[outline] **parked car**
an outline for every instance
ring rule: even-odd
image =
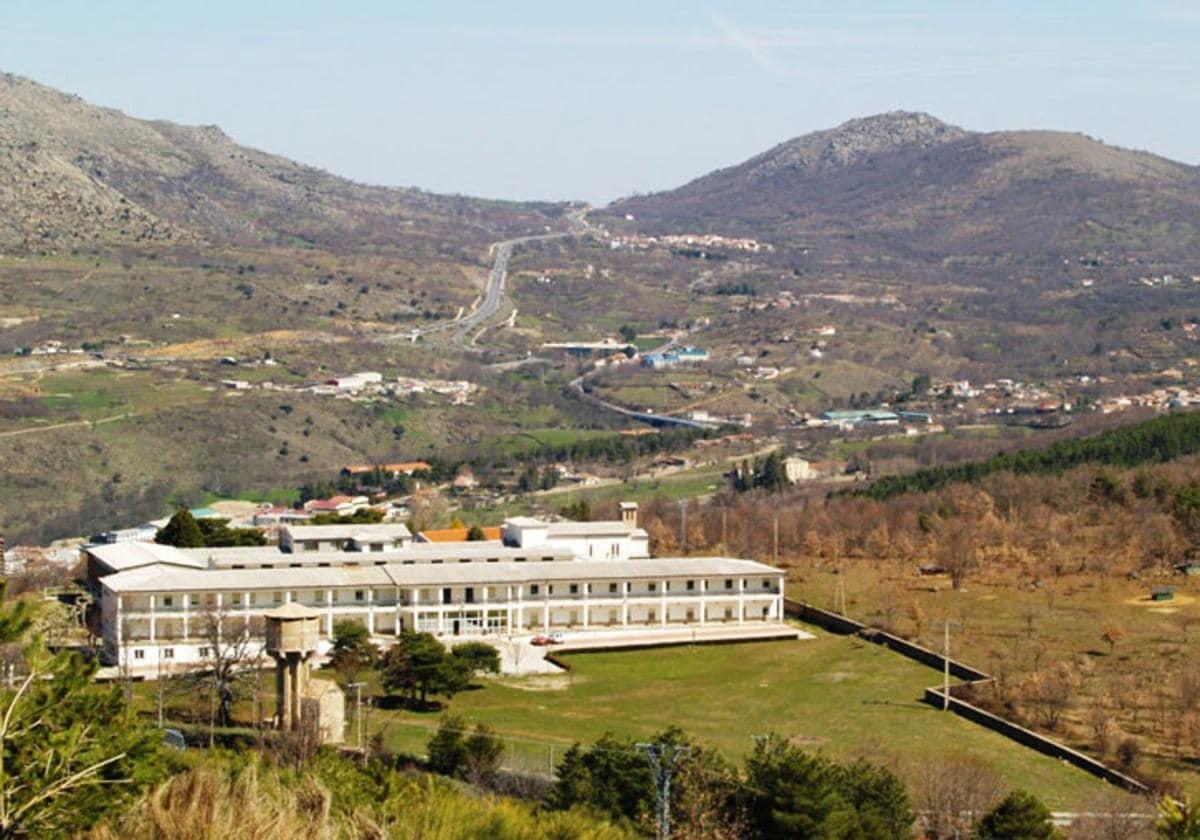
[[[549,644],[561,644],[565,642],[565,635],[560,631],[556,631],[548,635]]]
[[[546,646],[552,643],[550,636],[540,634],[533,637],[530,643],[536,646]]]

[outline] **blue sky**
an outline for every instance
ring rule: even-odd
[[[920,110],[971,129],[1048,128],[1083,132],[1116,145],[1145,149],[1196,165],[1200,156],[1200,2],[1015,2],[676,2],[449,2],[270,0],[147,1],[0,0],[0,67],[140,117],[219,125],[239,142],[301,160],[361,181],[491,197],[608,200],[618,196],[675,186],[714,168],[730,165],[793,136],[892,108]]]

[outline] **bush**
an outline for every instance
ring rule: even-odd
[[[1054,840],[1060,836],[1050,820],[1050,812],[1040,800],[1026,791],[1015,790],[981,818],[976,828],[976,836],[981,840]]]
[[[1135,739],[1130,737],[1122,740],[1118,745],[1116,749],[1116,760],[1119,768],[1124,772],[1131,772],[1136,769],[1141,757],[1141,748],[1139,744]]]
[[[491,786],[499,771],[504,748],[492,729],[483,723],[477,724],[468,736],[465,722],[460,716],[448,715],[442,719],[440,727],[427,744],[429,769],[440,774],[462,779],[479,786]]]
[[[451,656],[461,661],[469,670],[472,675],[483,673],[498,673],[500,669],[500,659],[497,649],[491,645],[484,642],[472,641],[455,645],[451,650]]]

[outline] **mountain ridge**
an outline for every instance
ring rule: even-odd
[[[186,126],[163,120],[142,120],[7,72],[0,76],[0,217],[0,248],[19,251],[60,250],[64,248],[199,243],[248,245],[287,244],[374,250],[388,249],[399,243],[438,250],[453,246],[451,229],[476,245],[511,230],[530,230],[559,215],[560,205],[492,201],[434,194],[417,189],[369,186],[266,152],[239,145],[216,125]]]
[[[605,208],[611,216],[630,214],[647,230],[698,230],[755,235],[782,244],[838,241],[844,249],[851,238],[873,250],[937,258],[948,254],[1019,253],[1045,256],[1107,249],[1200,254],[1200,168],[1144,152],[1116,148],[1079,134],[1049,131],[971,132],[919,112],[892,111],[787,140],[740,163],[705,174],[673,190],[621,199]]]

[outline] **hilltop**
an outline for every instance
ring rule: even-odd
[[[749,233],[783,244],[815,245],[827,255],[884,251],[903,258],[938,261],[952,255],[1038,256],[1106,251],[1164,256],[1200,254],[1200,169],[1145,153],[1115,148],[1081,135],[1050,131],[970,132],[922,113],[890,112],[789,140],[740,164],[704,175],[674,190],[616,201],[609,209],[614,213],[633,215],[641,228]]]

